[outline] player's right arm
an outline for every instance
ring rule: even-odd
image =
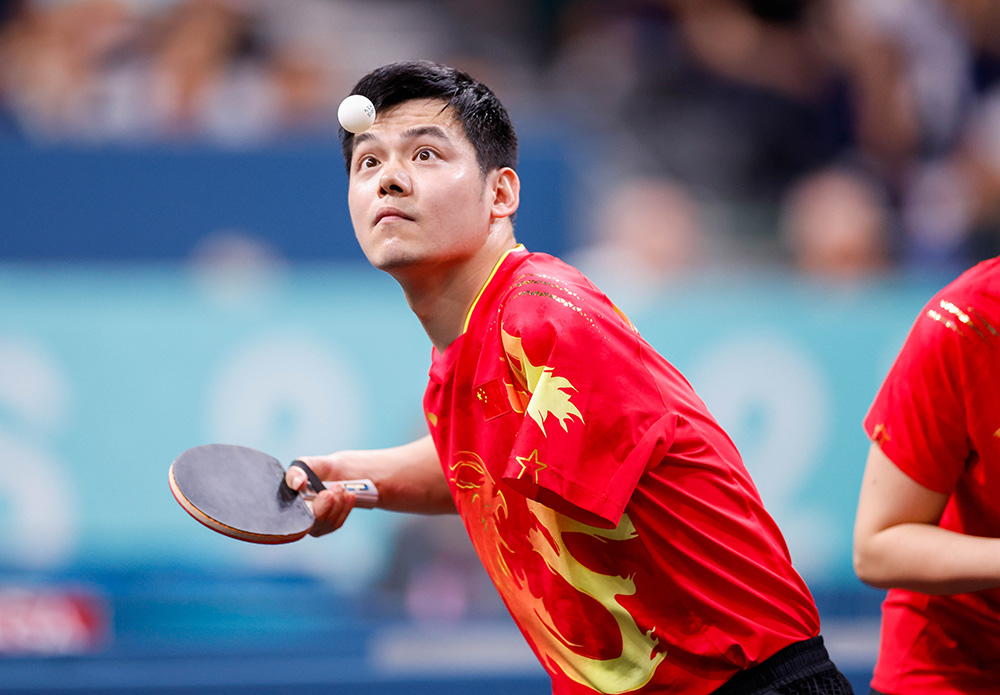
[[[300,457],[322,480],[372,479],[379,493],[378,508],[401,512],[432,514],[456,512],[455,507],[432,440],[429,435],[412,442],[396,447],[368,450],[345,450],[322,456],[308,456]],[[317,536],[336,530],[343,524],[354,505],[354,496],[337,485],[315,497],[312,508],[317,520],[310,534]],[[300,469],[292,466],[286,474],[286,482],[294,489],[302,489],[306,482],[306,474]]]
[[[859,578],[867,584],[880,588],[902,588],[929,594],[956,594],[1000,587],[1000,538],[975,537],[942,528],[937,525],[949,497],[920,485],[896,466],[875,442],[871,444],[860,494],[854,530],[854,569]]]

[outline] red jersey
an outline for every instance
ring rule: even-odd
[[[470,312],[465,332],[442,353],[434,352],[424,404],[429,427],[458,509],[479,555],[516,622],[551,677],[556,695],[603,693],[710,693],[739,671],[760,662],[787,645],[819,634],[818,616],[809,591],[791,565],[782,535],[766,511],[737,451],[682,375],[640,337],[630,322],[577,270],[548,255],[528,253],[520,246],[503,257]]]
[[[939,526],[967,535],[1000,537],[1000,258],[979,263],[937,294],[920,314],[863,423],[867,434],[899,469],[924,487],[950,495]],[[1000,589],[948,596],[934,596],[893,588],[883,604],[882,641],[871,686],[886,693],[943,694],[995,694],[1000,688]]]

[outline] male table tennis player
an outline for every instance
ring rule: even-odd
[[[976,265],[935,295],[921,312],[863,422],[871,441],[855,523],[855,570],[864,582],[889,590],[883,604],[880,648],[872,682],[873,692],[894,695],[980,695],[1000,693],[1000,257]]]
[[[359,135],[343,134],[343,149],[349,172],[349,206],[358,242],[371,264],[395,277],[433,344],[429,382],[423,402],[429,436],[396,448],[303,457],[324,479],[371,477],[380,491],[380,507],[408,512],[458,512],[505,604],[547,672],[557,695],[601,693],[810,693],[816,695],[852,692],[823,647],[817,612],[808,589],[793,568],[781,534],[765,510],[736,449],[679,372],[646,343],[610,301],[577,270],[548,255],[529,252],[515,241],[512,219],[518,207],[517,139],[506,110],[488,88],[460,71],[426,62],[405,62],[378,68],[360,80],[353,91],[371,98],[377,113],[373,127]],[[324,492],[314,503],[317,536],[340,527],[352,506],[350,496],[339,491]],[[298,489],[305,479],[293,469],[285,479]]]

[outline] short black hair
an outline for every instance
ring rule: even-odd
[[[384,109],[415,99],[441,99],[454,110],[476,152],[478,165],[483,173],[506,167],[516,169],[518,154],[518,142],[514,127],[507,111],[495,94],[486,86],[465,72],[452,67],[424,60],[406,60],[379,67],[362,77],[352,89],[351,94],[362,94],[371,100],[377,113]],[[341,127],[340,135],[346,168],[349,176],[355,136]]]

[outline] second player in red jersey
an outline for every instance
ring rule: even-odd
[[[894,695],[986,695],[1000,688],[1000,258],[980,263],[936,294],[922,310],[863,423],[873,442],[858,510],[856,549],[860,576],[874,585],[890,589],[883,605],[882,639],[872,684],[877,691]]]

